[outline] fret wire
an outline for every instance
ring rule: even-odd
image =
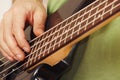
[[[90,10],[88,17],[90,17],[92,9],[91,11],[91,9],[94,7],[92,6]],[[89,18],[86,23],[87,25],[88,23]],[[79,34],[79,31],[76,33]],[[78,27],[81,29],[80,27],[81,25]],[[86,31],[86,26],[85,29]],[[78,30],[79,30],[79,29],[78,28]]]
[[[74,14],[70,17],[64,20],[58,24],[58,25],[62,23],[72,17],[77,14],[83,10],[85,9],[81,9],[81,10]],[[86,8],[90,6],[97,2],[98,1],[94,1],[94,2],[89,5],[89,6],[85,7]],[[33,40],[30,41],[30,43],[36,39],[40,37],[38,35],[38,37],[33,39]],[[47,30],[46,32],[42,33],[44,34],[48,32]],[[50,30],[54,28],[55,27],[51,28]],[[56,24],[56,26],[57,26],[57,25]]]
[[[98,6],[97,5],[97,7],[98,7]]]
[[[66,31],[65,29],[66,33],[70,28],[70,26],[69,24]],[[68,35],[68,34],[67,32],[65,35],[65,39]],[[64,44],[66,42],[65,40]],[[78,15],[79,17],[79,14]],[[73,18],[72,19],[73,21]],[[66,28],[66,27],[65,26],[65,28]]]
[[[37,50],[39,46],[40,48],[45,41],[44,41],[40,43],[36,42],[40,45],[37,45],[31,49],[34,49],[30,52],[32,53],[36,50]],[[33,58],[36,57],[38,52],[36,52],[32,55],[28,57],[30,58],[28,60],[32,58],[35,62],[35,58],[34,60]],[[31,65],[32,64],[32,60],[31,62],[30,60],[27,66]],[[43,36],[42,35],[42,39],[45,39],[43,38],[47,35]],[[41,38],[37,39],[40,40],[40,39]],[[41,45],[41,43],[42,43],[42,44]]]
[[[51,28],[47,31],[43,33],[43,35],[50,31],[51,30],[55,27],[61,24],[65,21],[69,19],[75,15],[79,13],[84,10],[84,8],[82,9],[71,16],[62,21],[53,27]],[[39,36],[35,38],[28,42],[30,43],[39,38],[41,36]],[[89,4],[89,6],[84,7],[86,8],[96,3],[98,0],[94,1],[93,3]]]
[[[41,45],[41,43],[39,44],[37,49],[42,46],[43,42]],[[38,54],[38,51],[37,54],[35,51],[35,58]],[[35,59],[34,62],[36,61]]]
[[[50,43],[48,42],[50,41],[48,37],[46,42],[45,40],[45,44]],[[53,36],[52,39],[56,37],[54,36]],[[47,47],[48,46],[45,46],[45,50]],[[58,31],[56,29],[55,27],[55,31]]]
[[[86,13],[84,14],[82,15],[84,16],[86,14],[88,14]],[[87,9],[87,7],[84,8]],[[83,10],[84,10],[84,9],[83,8]],[[74,17],[74,16],[73,15],[73,17]],[[82,17],[82,16],[81,15],[81,17]],[[62,21],[62,23],[63,23],[63,22]]]
[[[45,44],[45,41],[43,40],[41,43],[37,43],[39,44],[35,46],[35,48],[33,47],[34,50],[30,53],[34,53],[35,54],[30,56],[28,60],[32,58],[32,60],[33,58],[35,62],[34,56],[36,57],[38,53],[39,52],[34,52],[36,49],[36,46],[41,47],[44,42]],[[30,61],[26,64],[29,64],[27,66],[31,65],[32,63],[32,61]],[[41,37],[43,38],[44,40],[45,37],[47,35],[45,35]]]
[[[104,8],[106,2],[107,2],[109,1],[107,0],[106,1],[105,3],[101,4],[102,0],[100,1],[100,5],[99,7],[100,9],[102,5],[102,8]],[[102,15],[104,10],[102,11],[101,11],[99,16],[101,16]],[[103,18],[104,17],[100,17],[101,21]]]
[[[56,36],[49,36],[53,38],[52,39]],[[45,50],[46,48],[48,46],[45,46]],[[56,30],[55,30],[56,32],[58,31]],[[59,27],[55,28],[56,29]],[[49,37],[48,40],[49,42]],[[42,52],[41,50],[40,53]],[[48,41],[44,41],[46,42]],[[42,55],[44,55],[43,53]],[[53,32],[53,31],[52,30],[52,32]],[[46,44],[47,43],[45,43],[45,44]],[[37,56],[37,55],[36,54],[36,56]]]
[[[105,2],[105,6],[107,6],[108,2],[108,0]],[[105,13],[105,8],[102,13],[103,15]],[[102,15],[101,19],[102,21],[103,17]]]
[[[66,30],[66,33],[62,34],[66,36],[64,37],[67,38],[68,35],[69,37],[69,32],[71,34],[73,30],[72,31],[70,27],[67,32]],[[66,43],[66,40],[63,42]],[[67,33],[67,36],[66,35]],[[64,38],[63,37],[63,39],[64,39]]]
[[[68,25],[67,30],[65,31],[66,34],[65,35],[66,38],[68,34],[67,31],[69,31],[71,27],[71,25],[74,22],[74,20],[76,20],[79,17],[80,14],[77,14],[77,16],[76,19],[73,19],[73,21],[71,22],[71,24]],[[77,23],[75,22],[74,25]],[[63,42],[65,43],[66,41]],[[74,17],[73,17],[74,18]]]
[[[57,33],[58,28],[60,30],[62,28],[61,25],[56,27],[57,30],[55,30]],[[53,33],[48,36],[53,36],[51,35],[55,34],[54,31]],[[40,41],[44,41],[44,39],[50,38],[48,37],[47,37],[42,40]],[[31,48],[34,47],[33,45]],[[37,45],[36,43],[35,45]]]
[[[76,19],[75,21],[74,26],[78,23]],[[73,28],[71,35],[72,34],[74,30]],[[84,13],[86,13],[86,9],[85,9]],[[78,19],[79,15],[78,13],[77,17]],[[65,40],[64,43],[66,42]],[[69,29],[70,29],[70,28],[69,27]],[[68,34],[68,33],[67,32],[67,34]],[[71,38],[72,40],[72,37]]]
[[[52,37],[53,39],[53,34],[58,33],[57,32],[57,29],[55,33],[53,32],[54,33],[49,35],[51,37],[46,37],[48,38]],[[61,30],[62,27],[61,26],[59,30]],[[57,26],[57,28],[58,28],[58,27]],[[45,39],[46,39],[47,38],[45,38]],[[42,41],[43,41],[43,40],[42,39]]]
[[[91,11],[93,10],[90,10],[88,14],[88,18],[91,14]],[[85,26],[84,30],[86,30],[88,28]],[[86,22],[87,25],[88,21],[88,19]],[[93,5],[92,8],[90,9],[93,9]],[[99,4],[100,4],[100,3],[99,2]],[[99,5],[98,6],[99,8]],[[81,26],[81,25],[80,24],[80,26]]]
[[[60,43],[59,41],[59,43],[58,46]],[[109,11],[108,10],[108,12],[109,12]],[[98,16],[98,18],[99,18],[99,17]],[[96,19],[97,19],[97,18],[96,17]],[[66,33],[65,32],[65,34],[66,34]]]
[[[67,40],[65,39],[61,39],[59,43],[55,44],[58,45],[62,42],[65,42]],[[83,26],[81,29],[84,28]],[[53,47],[55,46],[50,46]],[[64,34],[66,34],[65,32]],[[69,36],[71,36],[70,34]],[[49,47],[49,49],[50,49],[50,48]],[[49,50],[48,49],[48,51],[49,51]],[[38,56],[39,56],[39,55],[38,54]]]
[[[59,31],[56,36],[57,38],[59,33]],[[57,39],[55,39],[55,43],[56,43]],[[65,30],[66,29],[63,29],[63,33]],[[56,44],[54,44],[54,45],[55,45]],[[54,51],[54,48],[53,49]]]
[[[94,17],[93,24],[92,25],[96,24],[94,23],[96,18],[96,14]],[[99,7],[98,6],[96,12],[98,12]],[[97,5],[100,6],[100,3]]]
[[[35,43],[36,44],[37,44],[39,45],[37,45],[34,47],[32,49],[31,53],[33,53],[33,51],[37,50],[37,48],[41,46],[41,43],[40,43],[38,44],[38,42],[40,39],[44,39],[44,37],[47,35],[42,35],[41,38],[38,38]],[[35,57],[36,55],[37,57],[37,55],[36,51],[33,55],[29,56],[28,60]],[[31,60],[28,64],[28,65],[32,64],[32,62]],[[47,34],[48,34],[48,33],[47,32]]]
[[[49,34],[47,33],[45,34],[40,36],[41,37],[36,39],[38,39],[37,43],[34,44],[35,45],[40,43],[38,42],[42,40],[42,42],[45,38],[46,34]],[[30,47],[32,48],[33,45]],[[40,45],[39,44],[39,46],[40,46]]]
[[[42,34],[44,34],[48,33],[48,32],[57,27],[69,19],[70,17],[62,21],[53,27],[51,28],[47,31]],[[42,36],[39,36],[35,38],[28,43],[30,43],[34,41],[40,37]]]
[[[109,11],[105,12],[101,17],[107,13],[111,11],[110,9]],[[76,30],[75,33],[77,32]],[[90,22],[89,24],[91,24]],[[98,18],[99,20],[99,17]],[[97,19],[96,18],[96,20],[97,20]],[[78,29],[78,31],[79,31],[79,30]]]
[[[39,45],[35,46],[34,49],[33,47],[31,52],[33,52],[33,51],[38,49]],[[42,44],[37,42],[41,39],[37,39],[39,40],[36,40],[35,44],[38,44],[36,43],[40,44]],[[36,54],[35,52],[35,54],[28,58],[30,58],[31,59],[32,57],[33,59]]]
[[[29,56],[28,58],[28,62],[32,62],[30,61],[29,60],[37,53],[33,53],[35,54]],[[36,46],[32,48],[31,51],[32,53],[34,51],[37,46]],[[37,40],[35,40],[34,44],[38,43],[39,38],[38,40],[37,38]],[[29,63],[27,63],[26,66],[29,66]]]
[[[68,38],[64,39],[61,39],[59,43],[58,43],[55,45],[59,44],[58,45],[62,42],[65,42],[63,41],[67,39]],[[81,29],[84,28],[83,26]],[[68,37],[71,36],[70,34]],[[52,45],[51,47],[53,47]],[[96,17],[96,19],[97,19],[97,18]],[[91,22],[90,21],[90,23],[91,23]],[[76,32],[77,32],[77,31],[76,30]],[[66,34],[66,33],[65,32],[65,34]],[[72,33],[72,35],[73,35],[73,34]],[[50,48],[49,47],[49,49],[50,49]],[[49,51],[49,50],[48,49],[48,51]],[[43,51],[43,53],[44,53],[44,52]]]
[[[19,68],[23,66],[22,64],[21,66],[17,67]],[[18,64],[16,63],[13,65],[11,66],[14,66],[16,64]],[[119,6],[118,4],[117,7]],[[115,8],[115,7],[114,6],[114,8]],[[25,63],[24,62],[24,64],[25,64]],[[4,77],[3,76],[3,78],[4,78]]]
[[[112,10],[114,6],[114,4],[112,4],[112,6],[110,14],[112,14]]]
[[[60,33],[57,31],[59,28],[60,31],[62,27],[62,23],[58,28],[57,26],[57,30],[56,29],[54,34],[58,34],[56,36]],[[50,46],[53,44],[48,45]],[[49,44],[45,44],[47,45]],[[49,51],[48,50],[48,52],[49,52]]]
[[[61,40],[62,41],[58,43],[58,44],[65,41]],[[99,18],[98,16],[96,19]],[[90,21],[89,25],[91,23]],[[70,34],[69,36],[71,36]],[[107,13],[107,12],[106,11],[106,13]],[[84,28],[84,27],[83,26],[83,28]],[[77,31],[76,30],[76,32],[77,32]],[[73,34],[72,33],[72,35],[73,35]]]
[[[46,36],[45,38],[41,38],[41,36],[38,37],[32,40],[32,39],[30,43],[36,39],[40,39],[41,38],[41,42],[44,41],[45,39],[48,38],[50,35],[53,35],[51,34],[49,35],[49,36]],[[52,31],[53,31],[54,28],[56,28],[56,27],[52,28],[51,29],[45,32],[44,32],[44,34],[51,33],[51,32],[53,33]],[[38,43],[31,46],[32,49],[35,46],[39,44],[39,40]],[[43,36],[43,35],[42,35]],[[40,38],[39,37],[40,37]]]
[[[42,54],[42,48],[39,53],[40,53],[41,56]],[[52,38],[53,38],[53,37],[52,36]],[[51,44],[50,45],[51,47]],[[36,56],[37,56],[37,55],[36,54]]]
[[[63,28],[63,33],[65,30],[65,28]],[[60,37],[60,41],[62,38],[63,37]],[[59,34],[62,35],[64,33]],[[59,45],[60,47],[60,44]]]

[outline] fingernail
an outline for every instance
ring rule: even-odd
[[[25,47],[23,47],[24,51],[29,52],[31,50],[29,48]]]
[[[7,58],[12,62],[14,61],[14,59],[10,57],[11,58]]]
[[[13,58],[16,60],[18,60],[16,56]]]
[[[18,54],[17,56],[17,60],[21,60],[19,61],[23,60],[22,57],[22,55]]]

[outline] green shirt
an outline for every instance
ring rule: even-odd
[[[75,52],[75,53],[77,56],[75,57],[72,69],[66,74],[63,76],[61,80],[119,80],[120,78],[120,36],[120,17],[118,17],[103,28],[99,30],[90,36],[90,37],[87,43],[81,44],[80,43],[78,47]],[[59,0],[59,2],[58,4],[58,0],[49,0],[49,4],[48,9],[49,9],[49,13],[52,13],[58,9],[63,3],[67,1],[68,0]],[[83,53],[84,51],[84,55],[82,55],[82,59],[79,59],[81,55],[79,54]]]
[[[48,13],[50,14],[54,12],[68,0],[49,0],[48,5]]]

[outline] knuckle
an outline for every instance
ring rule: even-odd
[[[18,7],[14,7],[12,10],[15,15],[17,12],[19,12],[19,11]]]
[[[6,20],[8,18],[9,14],[9,12],[5,12],[7,13],[4,13],[3,18],[3,20]]]
[[[17,44],[13,43],[12,45],[9,45],[10,49],[14,51],[15,49],[16,51],[17,46],[18,48]]]
[[[18,7],[13,7],[12,11],[13,15],[15,15],[19,16],[19,14],[23,14],[25,10],[26,9],[20,6],[16,6]]]
[[[46,18],[47,16],[47,14],[43,9],[40,13],[41,17]]]
[[[15,26],[11,26],[14,27],[12,29],[12,33],[16,35],[17,33],[16,27]]]
[[[33,28],[33,31],[35,35],[38,35],[38,31],[36,31],[36,28]]]
[[[10,46],[12,45],[9,46],[10,50],[15,51],[17,48],[17,46],[15,45]]]
[[[7,40],[6,33],[2,34],[4,35],[3,38],[3,39],[6,43]]]
[[[42,11],[42,16],[45,17],[47,17],[47,13],[45,9],[42,9],[41,13]]]
[[[7,33],[4,31],[3,37],[3,41],[8,42],[9,40],[7,36]]]
[[[24,43],[26,42],[24,40],[20,40],[18,43],[20,47],[24,47],[26,45]]]
[[[20,38],[22,39],[19,39],[18,43],[21,48],[25,47],[27,44],[27,42],[25,38]]]

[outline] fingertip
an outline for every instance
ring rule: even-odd
[[[34,20],[33,27],[33,31],[36,36],[38,36],[44,32],[45,25],[44,27],[46,20],[46,13],[44,11],[36,10],[36,11],[34,15]]]
[[[12,62],[15,60],[14,58],[7,55],[8,54],[3,54],[6,58]]]
[[[17,56],[17,60],[19,61],[23,61],[25,57],[25,55],[21,54],[19,54],[15,55]]]
[[[41,29],[35,29],[34,32],[35,35],[37,36],[41,35],[44,31]]]
[[[26,52],[30,52],[30,47],[28,45],[27,47],[23,47],[23,50]]]
[[[8,58],[12,63],[14,60],[16,60],[11,57]]]
[[[9,60],[12,61],[16,60],[15,59],[7,54],[4,50],[0,48],[0,50],[3,56]]]

